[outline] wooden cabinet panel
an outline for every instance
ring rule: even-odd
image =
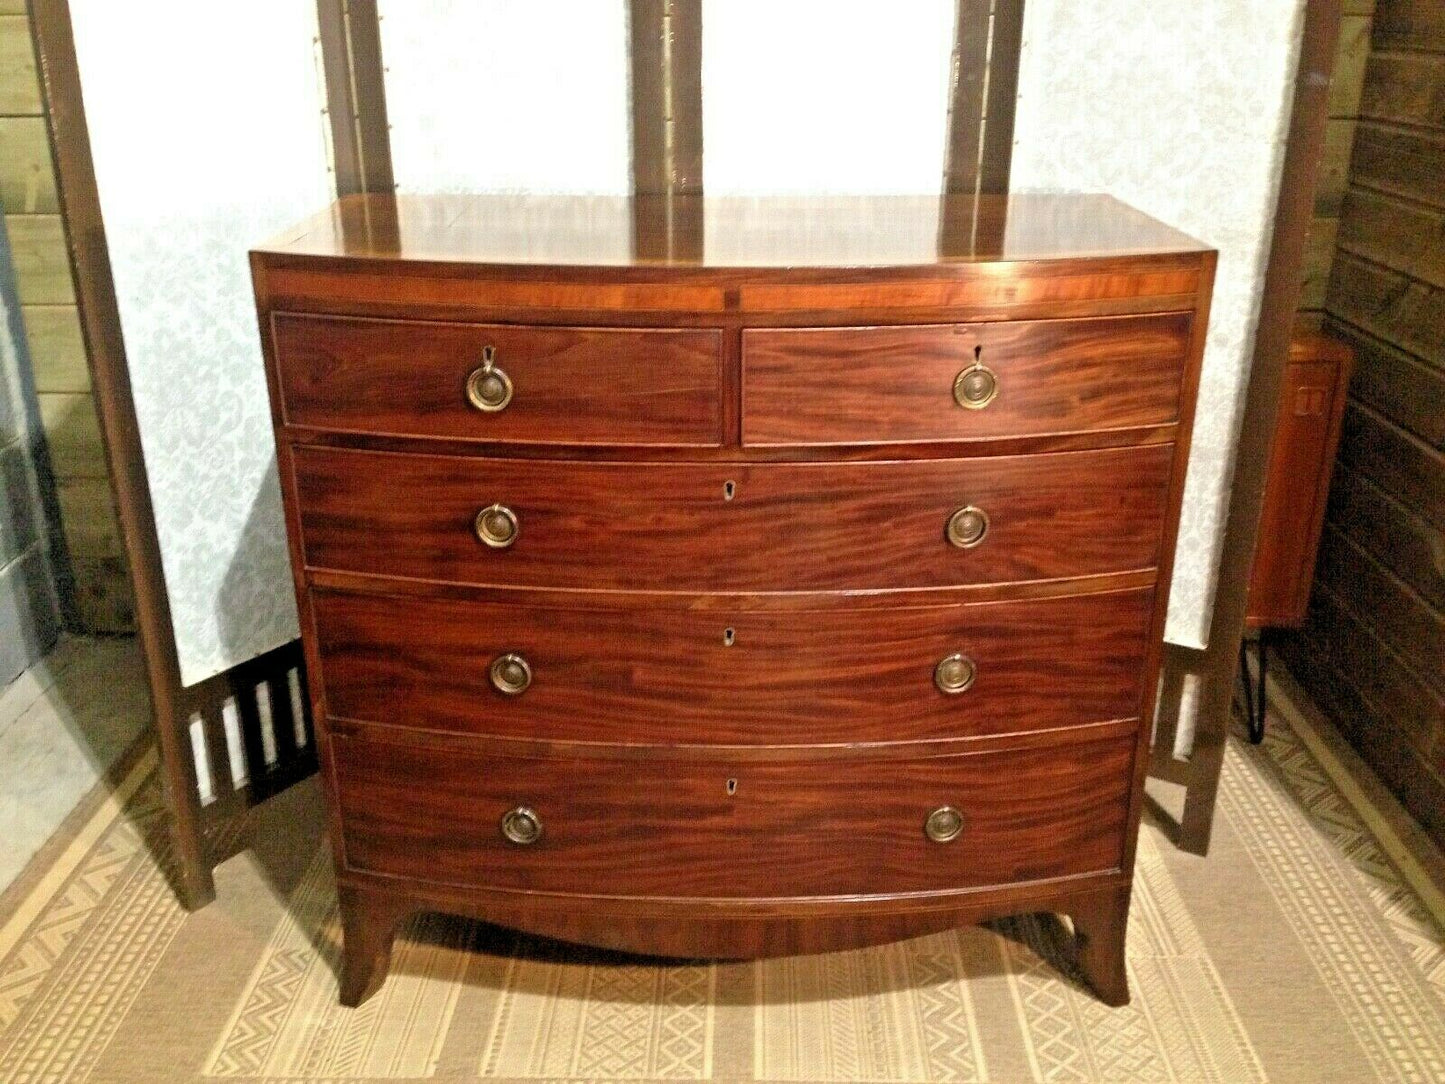
[[[272,317],[282,409],[287,424],[347,432],[540,444],[712,446],[722,441],[722,365],[720,332],[707,330],[623,329],[451,323],[323,317],[281,313]],[[504,391],[510,398],[499,410],[481,410],[468,400],[468,378],[482,367],[485,349],[492,348],[497,400]]]
[[[1116,870],[1122,861],[1133,737],[1047,749],[918,758],[756,762],[592,757],[527,758],[489,755],[484,750],[382,741],[368,732],[332,738],[347,868],[452,885],[588,895],[741,899],[881,895],[958,890]],[[503,837],[502,818],[519,807],[532,811],[542,827],[536,842],[522,846]],[[935,843],[925,835],[925,820],[941,806],[958,810],[963,828],[951,842]]]
[[[922,608],[840,609],[696,612],[683,608],[617,608],[604,597],[585,596],[569,609],[459,600],[403,598],[320,591],[313,598],[329,713],[354,720],[536,740],[753,745],[929,741],[1030,731],[1134,717],[1141,713],[1141,673],[1155,593],[1142,589],[1053,599]],[[510,652],[522,655],[531,670],[531,684],[520,696],[500,693],[488,677],[491,663]],[[944,694],[935,683],[935,667],[957,652],[973,667],[972,683],[964,692]]]
[[[980,324],[746,330],[743,335],[743,442],[752,445],[959,441],[1162,425],[1177,420],[1181,374],[1188,349],[1191,317],[1185,313],[1111,319],[1026,321]],[[993,398],[980,408],[965,407],[955,395],[955,382],[975,368],[986,384],[974,392],[978,401],[993,386]],[[963,403],[974,401],[960,388]]]
[[[1173,447],[1159,446],[999,458],[881,463],[695,464],[569,462],[411,455],[304,447],[294,452],[304,552],[310,568],[486,585],[669,591],[821,591],[920,588],[1047,579],[1153,568],[1157,562]],[[475,516],[495,503],[507,507],[517,519],[516,541],[505,549],[482,545],[472,530]],[[966,550],[950,544],[944,533],[953,513],[972,505],[988,515],[983,541]]]

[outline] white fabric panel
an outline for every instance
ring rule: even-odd
[[[704,190],[710,194],[814,193],[937,193],[941,189],[945,159],[955,11],[954,0],[899,0],[886,4],[824,0],[703,0],[702,85]]]
[[[316,32],[316,5],[292,0],[249,0],[242,8],[183,0],[71,0],[70,6],[95,165],[183,679],[190,685],[295,637],[297,630],[262,361],[246,253],[249,247],[322,207],[335,196],[328,166]]]
[[[1106,191],[1221,250],[1188,477],[1167,632],[1170,642],[1203,648],[1207,636],[1238,434],[1282,163],[1302,25],[1303,1],[1197,0],[1185,4],[1155,0],[1027,0],[1012,175],[1014,190]]]
[[[380,0],[381,40],[395,179],[401,192],[550,192],[625,194],[630,190],[630,110],[627,5],[623,0],[436,0]]]

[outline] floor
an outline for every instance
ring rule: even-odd
[[[49,655],[0,691],[0,893],[9,886],[39,849],[149,725],[149,707],[139,650],[133,637],[65,637]]]
[[[361,1011],[336,1004],[338,919],[319,792],[313,778],[253,810],[243,826],[252,846],[217,869],[217,902],[189,915],[179,907],[163,872],[171,858],[154,750],[130,757],[52,840],[0,908],[0,1084],[37,1080],[125,1084],[140,1080],[285,1082],[671,1080],[928,1084],[934,1081],[1219,1084],[1347,1084],[1445,1081],[1445,862],[1284,674],[1272,687],[1270,732],[1260,748],[1230,737],[1212,853],[1203,859],[1172,848],[1160,824],[1145,815],[1129,934],[1130,1006],[1106,1010],[1081,987],[1070,966],[1068,930],[1052,916],[1028,916],[857,952],[734,964],[652,961],[590,953],[439,915],[406,922],[388,985]],[[72,788],[125,744],[145,712],[134,649],[125,643],[71,643],[20,691],[5,691],[5,731],[62,733],[42,748],[86,763],[66,778]],[[0,853],[13,842],[0,824]]]

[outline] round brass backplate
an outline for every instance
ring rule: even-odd
[[[932,811],[925,820],[924,831],[928,839],[936,843],[944,843],[952,841],[960,835],[964,826],[963,814],[951,806],[942,806]]]
[[[977,410],[982,409],[990,404],[998,394],[998,379],[996,374],[986,366],[977,363],[957,373],[953,386],[953,395],[958,405],[966,409]]]
[[[960,548],[972,548],[983,541],[989,527],[989,516],[980,509],[970,505],[959,509],[950,516],[946,529],[947,539],[951,545]]]
[[[469,374],[466,384],[466,395],[471,406],[482,412],[498,412],[506,408],[513,396],[513,385],[507,374],[495,365],[495,347],[488,346],[483,349],[483,363]]]
[[[515,653],[508,653],[497,657],[491,664],[489,673],[492,684],[501,693],[511,696],[521,695],[532,683],[532,672],[530,666],[524,657]]]
[[[972,659],[962,653],[955,653],[940,660],[934,670],[934,681],[937,688],[943,693],[953,695],[960,694],[968,690],[974,683],[976,676],[976,665]]]
[[[529,845],[535,843],[542,835],[543,827],[539,815],[529,807],[519,806],[504,814],[501,820],[501,830],[504,838],[516,845]]]
[[[479,511],[474,520],[474,532],[479,540],[490,547],[499,549],[511,546],[515,541],[519,532],[519,520],[512,510],[501,504],[493,504]]]

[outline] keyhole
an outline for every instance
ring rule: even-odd
[[[978,363],[980,362],[982,349],[981,345],[976,345],[974,349],[975,358],[975,362]]]
[[[725,500],[731,501],[735,495],[736,485],[734,481],[730,480],[725,482],[723,489]]]
[[[730,647],[734,645],[735,639],[735,628],[729,627],[724,629],[723,640],[725,646]]]
[[[729,778],[726,782],[726,793],[730,796],[735,795],[737,790],[737,780],[734,778]]]

